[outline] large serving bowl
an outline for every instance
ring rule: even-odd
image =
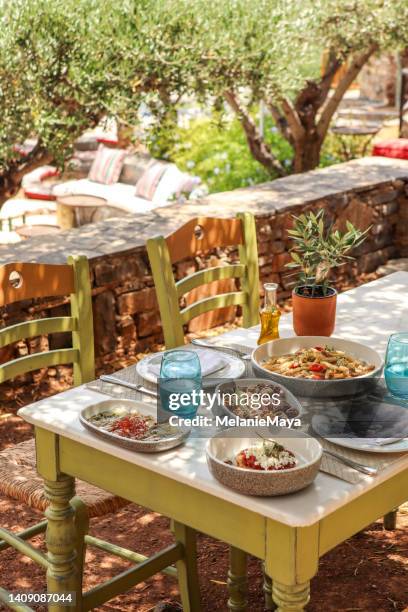
[[[336,397],[352,395],[365,392],[375,385],[376,381],[381,375],[383,367],[382,357],[373,349],[360,343],[335,337],[315,336],[296,336],[296,337],[276,339],[259,346],[253,351],[251,356],[254,372],[259,376],[271,379],[285,386],[297,396],[322,398],[327,397]],[[299,349],[312,347],[327,344],[352,356],[375,366],[374,370],[362,376],[352,378],[332,380],[319,380],[296,378],[272,372],[263,366],[264,362],[273,357],[293,353]]]
[[[219,433],[208,441],[206,447],[207,462],[210,470],[214,477],[225,486],[243,494],[259,496],[274,496],[287,494],[303,489],[313,482],[319,470],[322,454],[322,448],[317,440],[305,434],[296,434],[289,430],[280,437],[275,437],[276,441],[295,454],[298,463],[297,467],[276,471],[261,471],[237,467],[224,462],[230,460],[242,450],[254,444],[259,444],[262,440],[247,428],[233,427]],[[272,434],[266,430],[262,430],[267,436]]]

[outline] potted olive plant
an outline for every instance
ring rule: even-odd
[[[349,260],[354,258],[348,253],[363,242],[367,236],[368,229],[364,231],[355,228],[350,222],[346,222],[347,232],[341,233],[325,223],[324,209],[315,214],[311,212],[294,218],[293,230],[287,231],[295,244],[290,252],[292,261],[286,266],[298,270],[298,280],[292,294],[293,302],[293,322],[295,333],[299,335],[311,335],[330,336],[334,330],[335,322],[337,292],[330,284],[329,276],[331,269],[343,265]]]

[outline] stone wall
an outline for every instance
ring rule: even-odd
[[[363,68],[358,78],[361,96],[368,98],[390,106],[396,105],[398,102],[396,99],[396,84],[398,75],[397,58],[395,53],[385,53],[373,56]],[[403,68],[408,68],[408,51],[406,50],[400,54],[400,61]]]
[[[89,257],[92,277],[96,347],[98,355],[121,354],[144,350],[161,339],[161,328],[154,287],[144,246],[147,238],[159,234],[167,235],[193,217],[199,215],[231,217],[238,211],[251,210],[256,216],[261,281],[279,282],[281,299],[290,295],[292,283],[285,266],[289,259],[288,251],[290,244],[287,233],[292,223],[291,214],[323,208],[336,227],[343,228],[347,218],[360,228],[371,227],[367,241],[355,253],[357,259],[337,272],[336,280],[374,270],[389,259],[408,255],[408,162],[383,158],[366,158],[328,168],[286,178],[249,188],[211,195],[203,202],[181,206],[173,205],[136,218],[131,215],[63,232],[52,237],[36,238],[18,244],[0,247],[2,261],[31,261],[63,263],[69,254],[83,253]],[[15,304],[2,310],[2,323],[7,324],[35,316],[59,315],[69,308],[64,300],[43,301]],[[212,256],[225,261],[238,257],[236,251],[231,248],[179,262],[174,269],[178,278],[206,266]],[[52,348],[65,345],[67,338],[63,335],[54,335],[50,341]],[[36,351],[37,342],[30,349]]]
[[[395,104],[395,85],[397,72],[396,63],[396,59],[394,54],[381,54],[383,55],[373,57],[363,68],[358,78],[360,89],[360,94],[365,97],[391,106]]]

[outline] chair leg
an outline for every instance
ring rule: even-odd
[[[247,554],[240,549],[230,546],[230,565],[228,573],[228,589],[229,595],[228,604],[228,609],[233,612],[244,612],[247,607]]]
[[[76,557],[75,561],[76,569],[76,574],[77,588],[76,586],[77,599],[82,600],[83,586],[83,577],[86,548],[85,537],[88,533],[89,529],[89,516],[87,507],[79,497],[74,497],[70,503],[75,512],[75,539]]]
[[[383,519],[384,529],[387,530],[395,530],[397,525],[397,518],[398,508],[390,512],[385,515]]]
[[[302,612],[309,601],[310,597],[310,583],[308,582],[296,585],[286,585],[273,581],[273,602],[277,605],[276,612]]]
[[[176,521],[172,521],[171,528],[174,534],[176,542],[181,543],[184,551],[183,558],[176,562],[181,601],[184,612],[201,612],[200,591],[197,568],[196,537],[196,532],[192,529]]]
[[[272,579],[266,574],[264,566],[263,569],[263,574],[264,582],[263,580],[264,600],[264,608],[266,612],[270,612],[276,610],[276,606],[273,601],[272,596]]]

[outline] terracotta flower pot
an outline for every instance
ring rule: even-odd
[[[292,292],[293,314],[293,325],[296,335],[303,336],[320,336],[330,336],[333,332],[335,325],[336,306],[337,294],[336,290],[331,288],[328,291],[328,295],[324,296],[311,296],[299,294],[303,287],[298,287]]]

